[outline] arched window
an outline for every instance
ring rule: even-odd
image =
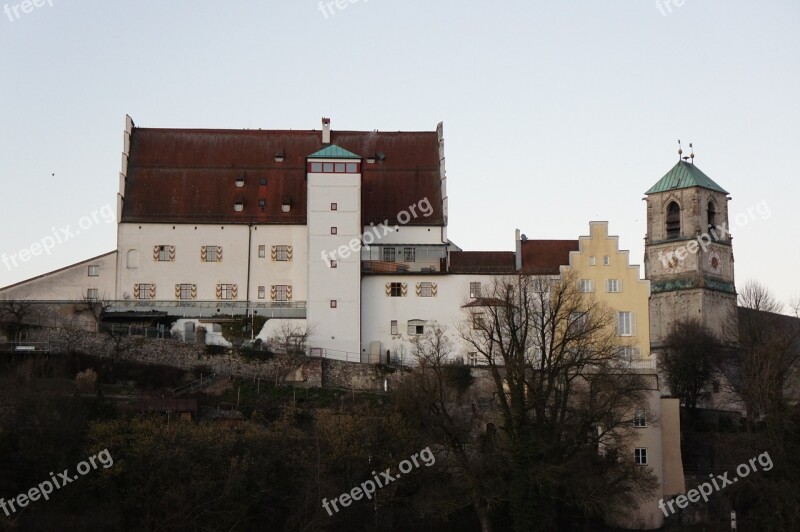
[[[676,202],[672,202],[667,206],[666,227],[667,239],[673,239],[680,238],[681,229],[680,226],[680,208]]]
[[[407,324],[407,332],[409,336],[418,336],[424,334],[424,328],[425,322],[422,320],[409,320]]]
[[[712,229],[716,227],[717,223],[716,222],[716,210],[713,202],[709,201],[707,209],[707,221],[708,229]]]

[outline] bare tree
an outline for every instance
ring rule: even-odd
[[[271,343],[277,350],[286,354],[297,355],[305,354],[307,346],[308,340],[313,333],[314,327],[308,324],[300,325],[286,320],[281,323],[279,330],[269,339]]]
[[[734,315],[729,317],[727,327],[733,330],[738,341],[736,349],[732,350],[722,363],[722,370],[727,374],[730,390],[740,397],[745,406],[748,430],[752,431],[757,420],[763,417],[769,418],[772,422],[780,422],[790,400],[798,398],[791,396],[800,392],[791,388],[796,385],[800,358],[800,321],[795,317],[779,314],[784,308],[764,286],[754,280],[746,284],[739,296],[740,306]]]
[[[665,340],[665,351],[659,362],[663,370],[672,395],[681,399],[682,403],[694,414],[699,400],[715,372],[720,360],[722,349],[719,339],[697,319],[688,319],[675,322],[671,331]]]
[[[473,506],[483,531],[489,532],[493,529],[490,514],[491,507],[500,502],[500,481],[497,467],[492,467],[497,450],[493,448],[491,435],[483,434],[488,423],[475,406],[474,392],[470,388],[471,377],[469,366],[455,365],[450,360],[455,347],[446,330],[437,323],[426,326],[425,334],[411,338],[411,353],[417,362],[417,368],[405,379],[397,393],[399,407],[408,419],[414,420],[426,437],[437,443],[439,458],[452,473],[453,481],[442,494],[438,494],[431,503],[440,506],[445,512],[459,506],[462,494]]]
[[[645,404],[645,384],[641,376],[623,366],[620,359],[621,339],[617,334],[615,313],[588,294],[580,291],[575,272],[558,277],[521,275],[497,279],[483,297],[466,308],[467,315],[460,329],[461,336],[481,357],[488,367],[494,381],[511,457],[510,506],[515,529],[556,528],[560,510],[594,516],[632,503],[635,498],[652,492],[656,481],[647,468],[627,467],[634,462],[610,457],[627,452],[632,436],[632,414]],[[606,459],[596,451],[604,448]]]
[[[33,303],[25,300],[2,300],[0,303],[0,327],[10,336],[12,341],[16,342],[20,341],[21,332],[26,328],[28,320],[32,313],[33,307]]]

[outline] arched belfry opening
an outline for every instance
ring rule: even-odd
[[[680,207],[674,200],[668,204],[666,215],[666,233],[667,239],[675,239],[680,238],[681,230]]]

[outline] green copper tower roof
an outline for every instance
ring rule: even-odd
[[[330,145],[315,153],[307,157],[310,158],[339,159],[361,159],[361,157],[347,150],[335,145]]]
[[[727,192],[693,164],[684,161],[680,161],[653,186],[645,193],[646,195],[663,192],[671,190],[695,187],[699,187],[708,189],[727,194]]]

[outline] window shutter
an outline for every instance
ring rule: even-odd
[[[134,299],[139,299],[140,292],[140,288],[139,284],[134,284],[133,291],[133,295]]]
[[[155,245],[153,248],[153,259],[154,261],[158,261],[159,259],[159,245]]]
[[[222,295],[222,286],[221,284],[217,284],[216,287],[216,297],[219,301],[221,299]]]
[[[156,286],[155,284],[151,284],[150,287],[150,299],[153,300],[156,298]]]
[[[272,261],[276,261],[277,259],[277,246],[271,246],[271,259]]]
[[[205,262],[207,259],[207,246],[201,246],[201,254],[200,252],[201,261]]]
[[[270,296],[272,301],[275,301],[277,296],[277,286],[275,285],[271,285]]]
[[[223,254],[223,250],[222,246],[217,246],[216,248],[217,262],[221,262],[222,260]]]
[[[181,299],[181,284],[175,284],[175,298],[179,300]]]

